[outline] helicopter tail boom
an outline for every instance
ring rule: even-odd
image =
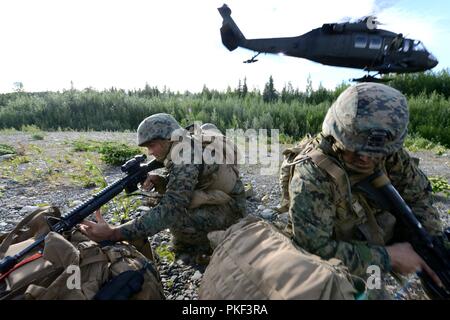
[[[225,4],[221,7],[217,9],[221,15],[223,19],[223,23],[220,30],[221,34],[222,42],[227,49],[231,51],[235,50],[236,48],[246,40],[244,36],[234,21],[231,17],[231,9]]]

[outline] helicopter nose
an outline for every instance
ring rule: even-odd
[[[428,62],[427,60],[428,66],[430,69],[435,67],[438,63],[438,61],[434,55],[430,53],[428,56]]]

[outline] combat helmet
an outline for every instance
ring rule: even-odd
[[[164,113],[159,113],[150,116],[143,120],[138,127],[137,132],[137,144],[141,146],[150,141],[157,139],[170,140],[173,132],[178,129],[182,128],[172,115]]]
[[[222,135],[221,131],[217,128],[217,126],[211,123],[204,123],[200,128],[202,133],[206,135],[214,136],[218,135]]]
[[[359,83],[346,89],[331,106],[327,113],[322,128],[323,135],[331,135],[336,141],[338,147],[349,151],[363,153],[369,155],[389,155],[399,150],[402,146],[407,133],[407,127],[409,119],[409,114],[406,99],[402,93],[395,89],[386,85],[375,83]]]
[[[205,123],[203,124],[202,124],[200,128],[204,131],[209,130],[219,130],[216,125],[215,125],[211,123]]]

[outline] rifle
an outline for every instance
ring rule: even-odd
[[[437,275],[443,284],[443,288],[439,287],[429,275],[424,271],[418,272],[419,279],[420,278],[426,292],[431,299],[450,299],[450,251],[444,246],[444,241],[450,241],[450,229],[445,230],[443,235],[435,236],[431,236],[423,227],[407,204],[392,184],[387,176],[382,171],[378,171],[357,184],[356,187],[366,193],[368,197],[380,205],[381,208],[390,211],[406,227],[410,234],[408,241],[418,254]]]
[[[147,177],[147,173],[156,169],[163,167],[162,163],[155,160],[155,159],[146,164],[141,163],[146,159],[146,155],[137,155],[121,166],[121,171],[128,175],[116,181],[91,197],[91,198],[74,208],[60,219],[52,217],[47,217],[47,223],[49,224],[50,230],[55,232],[60,233],[70,230],[96,210],[108,202],[124,190],[127,194],[136,191],[139,183],[143,183]],[[31,244],[18,253],[13,256],[6,256],[0,262],[0,275],[6,272],[23,259],[23,257],[45,241],[46,233],[38,238]]]

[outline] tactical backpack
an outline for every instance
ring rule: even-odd
[[[275,299],[273,300],[318,299],[354,299],[356,291],[354,287],[355,283],[341,261],[337,259],[324,260],[303,250],[295,245],[286,237],[268,223],[258,218],[249,215],[225,231],[215,231],[207,234],[212,243],[217,245],[205,272],[199,290],[199,299],[256,300]]]
[[[283,151],[283,156],[284,158],[280,170],[279,182],[281,190],[281,197],[280,206],[277,210],[281,213],[285,212],[289,210],[290,199],[289,192],[289,184],[292,177],[292,170],[294,165],[301,161],[297,161],[296,158],[299,154],[303,154],[305,149],[307,145],[311,143],[313,138],[308,134],[296,145]]]
[[[289,148],[283,151],[284,159],[280,171],[279,181],[281,189],[281,203],[278,209],[280,213],[288,211],[290,203],[289,189],[289,185],[292,178],[295,165],[307,160],[311,160],[314,164],[326,172],[333,180],[336,184],[336,194],[338,201],[351,201],[351,186],[347,174],[344,169],[337,164],[334,160],[319,149],[316,148],[317,138],[313,137],[308,134],[293,148]],[[326,139],[324,136],[322,139]]]
[[[347,174],[343,168],[336,164],[335,160],[328,156],[318,148],[316,148],[317,138],[308,134],[296,145],[283,151],[284,159],[281,166],[279,180],[281,191],[281,201],[278,210],[280,213],[288,211],[290,203],[289,186],[293,174],[294,166],[306,160],[310,160],[317,166],[326,172],[333,180],[336,184],[336,195],[338,199],[337,202],[344,201],[351,203],[351,185]],[[417,167],[419,164],[419,159],[415,157],[411,157],[411,159]],[[328,139],[322,135],[321,139]]]
[[[53,299],[71,300],[100,299],[164,299],[163,290],[159,279],[159,275],[154,265],[151,249],[148,243],[139,250],[134,246],[125,242],[100,244],[90,240],[79,231],[75,229],[62,235],[51,231],[46,220],[60,218],[60,211],[55,207],[45,207],[36,210],[23,219],[11,232],[0,236],[0,258],[13,255],[34,242],[35,238],[47,234],[43,250],[37,249],[29,254],[10,270],[0,275],[0,300],[21,299],[54,300]]]
[[[228,203],[233,199],[230,195],[239,178],[238,162],[239,154],[236,145],[225,136],[216,132],[208,131],[204,132],[188,134],[192,143],[201,141],[202,153],[202,160],[206,163],[210,163],[214,160],[223,161],[216,172],[210,173],[203,168],[199,176],[199,180],[193,193],[189,209],[197,208],[203,205],[220,205]],[[175,142],[173,145],[168,157],[165,161],[165,164],[172,160],[170,153],[180,146],[182,146],[179,142]],[[216,154],[216,150],[221,152]]]

